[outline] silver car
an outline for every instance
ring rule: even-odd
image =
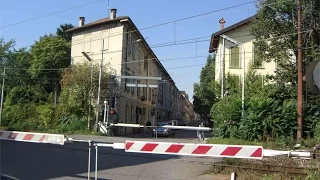
[[[171,130],[167,128],[162,127],[158,127],[154,129],[153,130],[153,136],[154,136],[156,135],[156,131],[157,132],[157,136],[168,136],[168,138],[171,134]],[[166,122],[161,122],[157,124],[157,126],[161,126],[170,125]]]

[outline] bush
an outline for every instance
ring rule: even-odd
[[[67,121],[66,122],[68,123],[64,123],[58,124],[56,128],[55,129],[58,133],[62,133],[65,132],[70,133],[86,131],[87,129],[87,118],[83,117],[84,118],[71,118]]]
[[[236,125],[240,122],[241,116],[241,100],[239,97],[235,96],[229,96],[231,97],[226,97],[215,104],[213,106],[210,113],[212,119],[213,119],[215,126],[215,132],[217,136],[225,138],[232,137],[236,137],[237,135],[237,129],[238,125]]]
[[[227,97],[214,104],[211,110],[211,118],[216,122],[215,131],[216,135],[223,138],[239,138],[245,140],[254,141],[259,140],[257,141],[274,140],[283,137],[292,137],[295,133],[297,124],[296,119],[296,100],[286,100],[282,101],[262,96],[254,96],[246,99],[244,117],[242,114],[241,99],[235,95],[233,96]]]

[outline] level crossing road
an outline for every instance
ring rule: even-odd
[[[0,155],[2,173],[8,178],[26,180],[61,179],[83,179],[87,179],[88,155],[88,143],[66,143],[65,145],[39,144],[33,143],[6,141],[0,141]],[[154,154],[130,153],[110,148],[104,148],[100,147],[98,157],[98,179],[103,180],[130,180],[137,179],[146,180],[153,179],[157,180],[164,179],[186,179],[205,180],[204,174],[210,169],[212,164],[220,160],[219,158],[197,157],[192,157]],[[159,138],[115,137],[78,135],[69,136],[76,139],[91,140],[98,142],[105,143],[123,142],[126,140],[155,141],[193,143],[198,143],[196,136],[191,133],[196,134],[196,131],[180,132],[185,136],[183,137],[177,134],[177,138]],[[94,167],[95,149],[91,148],[91,179],[94,179]]]

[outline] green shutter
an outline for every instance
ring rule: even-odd
[[[230,66],[233,67],[239,67],[240,64],[239,59],[240,61],[239,47],[234,47],[230,49],[232,50],[231,51]]]

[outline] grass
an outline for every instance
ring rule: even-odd
[[[229,158],[223,159],[222,164],[242,166],[246,166],[255,167],[255,163],[280,164],[284,166],[305,166],[315,168],[319,170],[315,171],[307,171],[307,177],[290,177],[286,174],[282,173],[277,173],[267,174],[256,172],[253,170],[246,170],[230,168],[223,168],[215,166],[211,169],[210,174],[225,174],[229,175],[233,172],[237,172],[239,179],[262,180],[279,180],[283,179],[285,180],[289,179],[300,180],[304,179],[309,180],[315,180],[319,179],[320,175],[320,160],[309,160],[305,161],[300,159],[295,159],[284,157],[273,157],[271,158],[266,158],[262,160],[233,159]],[[211,138],[207,140],[207,143],[212,144],[218,144],[241,145],[258,145],[262,146],[266,149],[291,150],[295,144],[301,144],[301,148],[312,148],[319,143],[319,139],[313,139],[309,138],[301,140],[295,141],[290,138],[280,138],[273,141],[266,142],[248,141],[239,139],[231,138],[227,139],[219,138]]]
[[[300,159],[295,159],[283,157],[273,157],[268,159],[258,160],[235,159],[226,158],[222,160],[220,164],[224,164],[238,166],[254,167],[256,168],[263,164],[279,165],[284,166],[300,166],[305,167],[316,168],[318,171],[310,171],[306,170],[307,174],[306,176],[297,176],[291,177],[287,174],[283,173],[269,173],[259,172],[249,169],[245,170],[232,167],[221,167],[215,166],[210,170],[209,174],[224,174],[229,175],[233,172],[237,173],[239,179],[262,180],[282,180],[280,179],[288,180],[286,179],[295,180],[300,180],[304,179],[309,180],[315,180],[319,179],[320,173],[320,160],[312,160],[304,161]]]

